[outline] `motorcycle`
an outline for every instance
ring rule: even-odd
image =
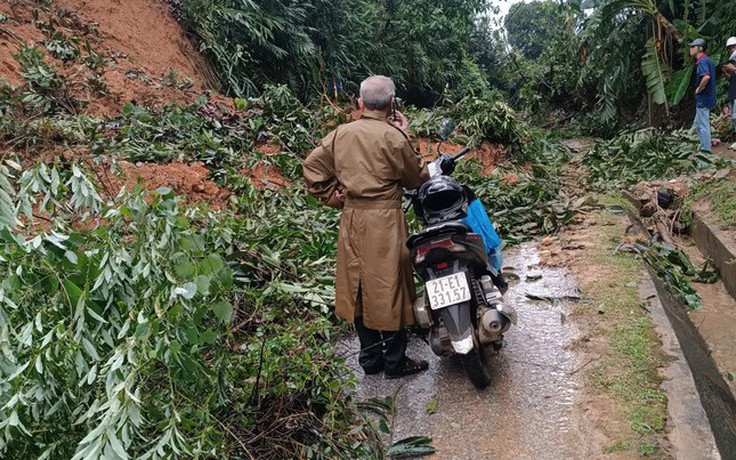
[[[430,168],[432,177],[417,190],[405,190],[404,213],[413,207],[418,220],[423,224],[423,230],[410,236],[407,242],[414,270],[425,283],[425,290],[414,303],[414,316],[421,327],[429,329],[429,340],[432,352],[441,357],[458,355],[469,379],[479,390],[489,385],[491,376],[486,366],[486,356],[503,348],[503,334],[518,322],[515,311],[504,303],[502,294],[492,281],[493,270],[490,266],[482,238],[460,220],[465,216],[468,203],[462,186],[448,176],[438,173],[439,167]],[[470,150],[466,147],[451,159],[456,163]],[[440,131],[440,137],[444,143],[448,135]]]

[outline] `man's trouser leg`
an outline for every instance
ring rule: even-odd
[[[729,107],[731,114],[733,125],[734,130],[736,133],[736,100],[734,100],[729,102]]]
[[[374,374],[380,372],[384,367],[384,350],[385,344],[381,343],[383,339],[380,331],[375,330],[368,328],[364,325],[362,317],[356,317],[354,323],[359,338],[361,350],[359,356],[359,363],[364,370],[366,374]]]
[[[710,115],[710,109],[706,108],[696,108],[696,114],[694,122],[694,126],[698,134],[700,141],[700,150],[706,152],[711,152],[711,138]]]
[[[384,354],[385,372],[388,374],[394,374],[394,375],[402,373],[406,364],[406,356],[405,356],[407,345],[406,331],[402,329],[401,331],[395,332],[382,332],[382,334],[386,343]]]

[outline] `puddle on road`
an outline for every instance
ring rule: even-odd
[[[431,436],[439,459],[532,459],[587,458],[596,452],[590,438],[591,427],[586,426],[580,409],[575,407],[577,393],[580,386],[576,372],[582,364],[568,348],[579,333],[575,324],[566,320],[572,306],[566,301],[555,303],[531,300],[525,297],[525,293],[553,297],[577,296],[578,292],[573,276],[562,268],[538,267],[539,257],[534,244],[526,244],[506,254],[505,267],[514,267],[521,280],[513,282],[504,300],[517,308],[519,324],[506,333],[506,348],[488,360],[492,373],[492,384],[485,390],[477,392],[466,377],[458,360],[434,356],[426,342],[413,338],[407,355],[428,360],[431,368],[425,373],[399,380],[386,380],[380,376],[364,376],[354,355],[348,358],[348,365],[356,374],[360,382],[357,389],[359,399],[395,395],[396,415],[394,426],[394,441],[413,435]],[[427,414],[427,404],[435,398],[438,403],[437,413]],[[358,351],[357,338],[342,344],[350,350]],[[542,274],[542,278],[535,281],[525,279],[529,271]]]

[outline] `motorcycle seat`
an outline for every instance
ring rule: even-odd
[[[406,243],[408,248],[416,247],[421,242],[445,234],[465,234],[471,231],[470,229],[460,221],[448,221],[450,222],[445,222],[428,227],[421,232],[410,236]]]

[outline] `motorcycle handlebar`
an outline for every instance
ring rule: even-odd
[[[454,156],[452,157],[453,161],[457,162],[458,161],[469,152],[470,148],[468,147],[466,147],[463,149]]]
[[[413,202],[413,198],[418,194],[417,190],[405,190],[404,195],[407,199],[403,206],[402,211],[406,214],[411,206]]]
[[[407,199],[402,208],[404,213],[407,213],[409,209],[412,205],[412,199],[416,194],[416,190],[412,191],[405,191],[404,195]],[[466,147],[460,151],[455,155],[451,157],[454,162],[457,162],[469,152],[470,147]]]

